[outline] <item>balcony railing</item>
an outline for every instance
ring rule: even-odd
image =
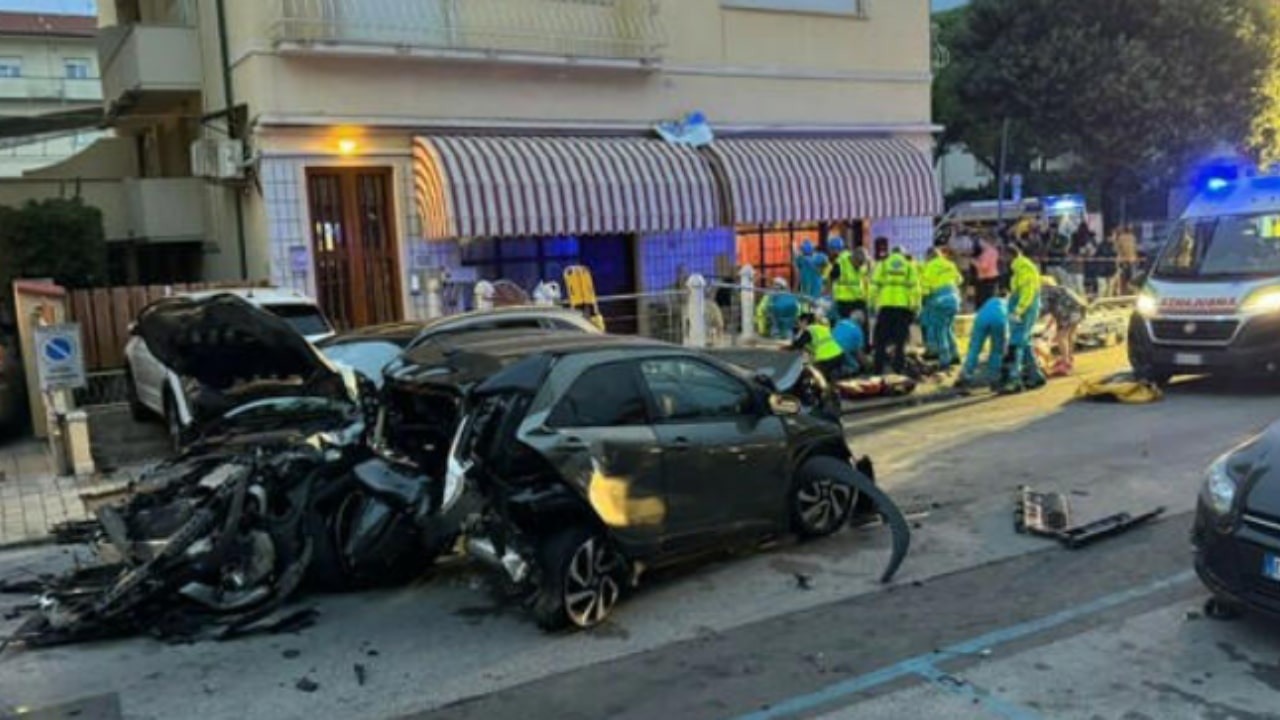
[[[100,101],[102,97],[102,87],[100,78],[73,78],[40,76],[0,77],[0,101],[25,100],[82,102],[88,104]]]
[[[278,11],[270,32],[276,44],[365,46],[492,55],[505,53],[580,58],[617,59],[649,63],[659,60],[664,39],[659,0],[273,0]]]
[[[199,92],[202,85],[202,72],[199,37],[196,30],[190,27],[126,25],[103,28],[98,34],[99,62],[102,72],[102,94],[109,106],[115,106],[137,93],[186,93]]]

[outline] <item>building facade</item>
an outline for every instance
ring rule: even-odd
[[[142,177],[200,182],[194,209],[206,224],[201,265],[209,279],[261,278],[314,295],[340,324],[357,325],[423,314],[423,285],[433,275],[461,285],[476,279],[508,279],[527,289],[579,262],[591,266],[600,295],[668,290],[689,272],[725,276],[747,261],[770,275],[787,275],[794,246],[838,233],[867,244],[879,234],[898,244],[927,245],[940,200],[932,165],[930,6],[926,0],[265,0],[99,0],[106,108],[117,133],[136,140]],[[717,139],[703,148],[660,140],[654,126],[696,111],[706,116]]]
[[[0,12],[0,118],[29,117],[70,112],[99,106],[102,101],[96,44],[96,23],[93,17],[9,12]],[[82,150],[103,134],[100,130],[80,128],[0,139],[0,177],[20,177],[24,172],[56,163]]]

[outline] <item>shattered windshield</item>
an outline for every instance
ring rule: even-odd
[[[1175,227],[1156,264],[1154,276],[1158,278],[1211,278],[1268,276],[1280,274],[1280,214],[1253,214],[1187,220]]]

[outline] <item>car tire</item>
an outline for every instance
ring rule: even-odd
[[[131,368],[126,366],[125,370],[126,392],[131,418],[136,422],[145,422],[151,419],[152,415],[149,410],[140,400],[138,393],[135,379]]]
[[[851,480],[858,473],[848,462],[828,456],[810,458],[800,468],[795,475],[790,496],[791,523],[793,531],[803,540],[829,536],[845,525],[858,499],[858,493]]]
[[[536,622],[543,630],[588,629],[606,621],[622,596],[626,576],[624,560],[603,533],[583,525],[559,531],[543,540],[538,553],[541,575],[532,610]]]

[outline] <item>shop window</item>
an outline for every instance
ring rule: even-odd
[[[795,282],[793,259],[804,241],[809,240],[817,250],[822,247],[819,230],[815,227],[793,227],[775,228],[757,227],[753,228],[740,228],[738,232],[738,266],[749,264],[755,269],[759,284],[768,285],[775,278],[780,277]]]

